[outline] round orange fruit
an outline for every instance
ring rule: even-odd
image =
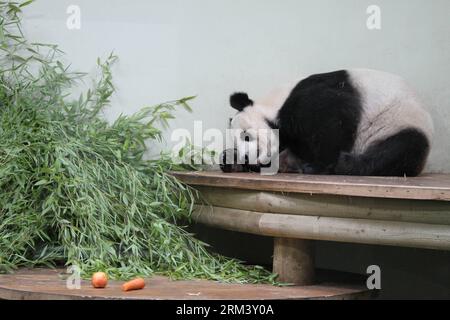
[[[93,274],[91,281],[94,288],[105,288],[107,284],[108,280],[106,273],[102,272],[97,272]]]

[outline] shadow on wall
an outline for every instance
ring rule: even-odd
[[[321,241],[316,241],[316,267],[320,268],[362,274],[366,274],[367,267],[371,265],[378,265],[381,269],[381,283],[382,289],[378,299],[450,299],[450,252],[407,248],[327,242]],[[254,264],[259,264],[269,267],[272,262],[271,258],[273,253],[273,242],[272,238],[240,233],[218,229],[196,224],[191,227],[191,231],[197,234],[198,238],[210,244],[213,250],[224,255]]]

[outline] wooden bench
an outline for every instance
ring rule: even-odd
[[[228,174],[213,171],[209,172],[174,172],[175,177],[199,190],[204,202],[196,205],[194,215],[195,221],[212,226],[230,230],[274,237],[274,247],[273,266],[281,281],[304,285],[314,283],[314,255],[312,241],[316,240],[398,246],[444,250],[450,250],[450,175],[440,174],[429,174],[414,178],[381,177],[319,176],[291,174],[279,174],[275,176],[265,176],[249,173],[234,173]]]

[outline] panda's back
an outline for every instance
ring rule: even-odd
[[[403,175],[414,176],[420,173],[428,156],[432,139],[433,127],[430,115],[425,110],[416,94],[401,77],[385,72],[366,69],[350,69],[312,75],[298,82],[292,90],[286,100],[279,109],[276,121],[280,130],[280,143],[291,151],[306,164],[313,164],[305,172],[359,175]]]
[[[405,129],[413,129],[418,130],[425,135],[429,142],[432,140],[433,128],[431,117],[424,109],[420,100],[414,91],[401,77],[385,72],[367,69],[351,69],[347,71],[349,78],[351,84],[359,94],[361,110],[360,119],[352,152],[357,153],[362,153],[371,145],[376,142],[387,138]]]
[[[421,102],[414,90],[399,76],[386,72],[368,69],[350,69],[312,75],[301,80],[295,85],[287,96],[281,96],[285,100],[278,113],[278,119],[289,135],[293,134],[309,141],[309,137],[317,136],[316,130],[322,130],[324,124],[331,125],[330,121],[338,121],[346,137],[343,143],[343,150],[358,154],[362,154],[373,144],[407,129],[413,129],[424,135],[428,142],[432,142],[433,128],[431,117],[423,107]]]

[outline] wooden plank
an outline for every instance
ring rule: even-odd
[[[298,285],[312,285],[315,280],[314,251],[313,242],[308,240],[281,238],[274,238],[273,272],[279,275],[278,280],[284,283],[292,283]]]
[[[444,201],[415,200],[403,199],[377,198],[358,197],[327,195],[314,195],[294,193],[283,193],[225,188],[199,186],[195,188],[202,194],[201,201],[214,206],[269,213],[294,214],[333,217],[412,222],[450,225],[450,202]]]
[[[217,171],[206,171],[202,172],[174,172],[173,175],[187,184],[194,186],[200,185],[218,187],[283,192],[314,194],[324,194],[384,198],[450,201],[450,174],[426,174],[422,176],[413,178],[393,177],[377,177],[333,176],[292,174],[279,174],[272,176],[265,176],[255,173],[224,173]]]
[[[450,226],[430,224],[391,221],[325,217],[317,216],[294,215],[262,213],[228,208],[205,206],[195,206],[194,219],[199,222],[225,229],[268,236],[342,242],[397,246],[445,250],[450,250]]]
[[[268,285],[255,285],[227,284],[204,280],[182,281],[172,281],[164,277],[156,276],[146,280],[146,286],[143,290],[126,292],[121,291],[121,281],[110,281],[106,289],[93,289],[88,281],[82,281],[80,290],[69,290],[66,286],[66,282],[61,275],[61,270],[41,269],[29,270],[25,269],[9,275],[0,275],[0,299],[32,300],[45,300],[49,299],[66,300],[93,299],[120,299],[133,300],[137,299],[152,300],[216,300],[220,299],[235,300],[274,300],[281,299],[285,300],[310,299],[344,299],[367,298],[371,295],[361,282],[348,284],[324,282],[313,286],[303,287],[299,286],[279,287]]]

